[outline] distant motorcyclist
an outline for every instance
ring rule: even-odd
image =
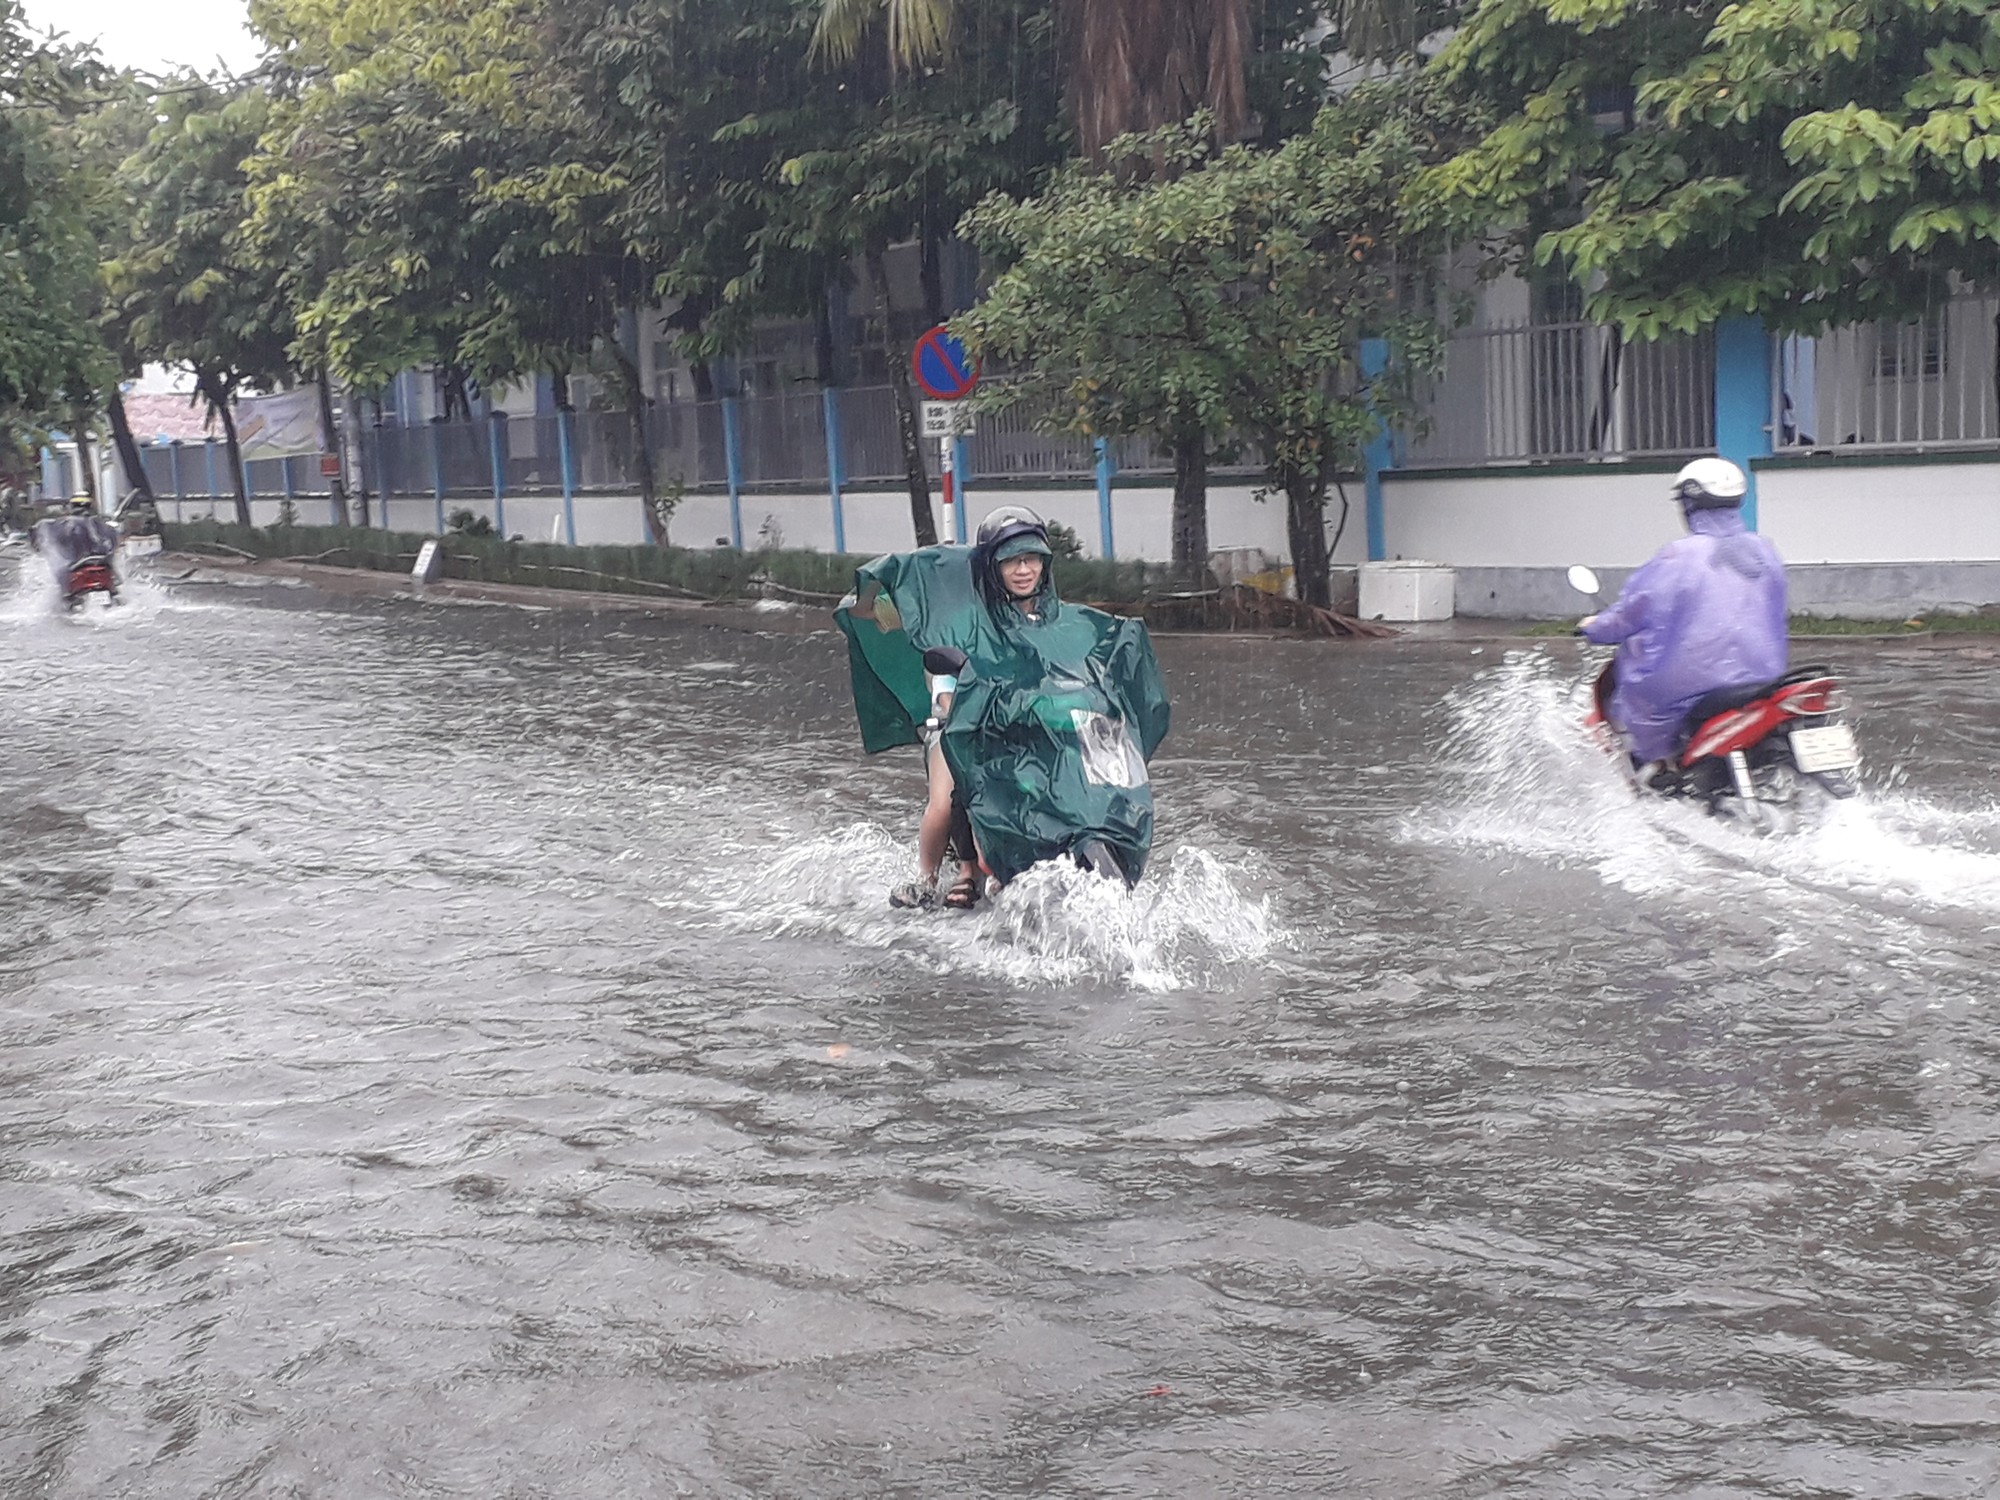
[[[67,515],[40,521],[30,532],[31,545],[46,558],[67,592],[70,573],[85,559],[101,558],[108,569],[119,544],[119,531],[98,514],[94,502],[87,497],[80,496],[70,502]],[[114,585],[110,591],[115,599],[117,590]]]
[[[120,533],[98,514],[94,502],[87,497],[80,496],[70,501],[66,514],[39,522],[31,533],[31,544],[55,563],[66,567],[87,556],[111,557],[118,545]]]
[[[1619,645],[1606,717],[1627,737],[1635,764],[1663,760],[1675,751],[1684,716],[1698,699],[1715,689],[1767,682],[1784,674],[1788,663],[1787,586],[1782,560],[1770,540],[1749,531],[1740,513],[1749,485],[1740,467],[1716,456],[1692,461],[1675,476],[1672,489],[1690,534],[1667,544],[1629,578],[1615,605],[1582,621],[1579,630],[1594,643]]]

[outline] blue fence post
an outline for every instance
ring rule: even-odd
[[[829,487],[834,546],[835,553],[846,553],[843,492],[844,478],[843,448],[839,394],[837,388],[829,386],[822,390]]]
[[[429,445],[435,510],[436,532],[441,536],[445,532],[444,497],[445,485],[442,446],[442,421],[434,420],[428,424],[430,433]]]
[[[1387,558],[1385,505],[1383,476],[1394,464],[1393,437],[1384,423],[1377,434],[1363,449],[1367,559],[1379,562]],[[1361,344],[1361,366],[1364,379],[1371,382],[1386,372],[1391,357],[1386,338],[1365,338]]]
[[[504,505],[507,462],[507,415],[499,410],[489,413],[489,448],[496,531],[503,541],[507,536]]]
[[[741,501],[743,474],[740,422],[737,397],[721,397],[721,404],[724,434],[724,450],[730,517],[731,546],[740,551],[744,546]]]
[[[292,457],[286,456],[280,459],[281,469],[281,484],[283,497],[287,503],[294,501],[296,497],[292,469]]]
[[[1115,558],[1115,539],[1113,493],[1113,481],[1118,468],[1109,439],[1099,437],[1092,440],[1096,456],[1095,472],[1099,512],[1101,556],[1108,560]]]
[[[1744,522],[1753,532],[1758,526],[1758,496],[1753,462],[1773,453],[1771,381],[1774,355],[1771,336],[1759,318],[1735,317],[1720,321],[1715,328],[1715,434],[1717,454],[1739,465],[1750,481],[1742,511]]]
[[[576,546],[575,498],[576,482],[576,453],[573,409],[564,408],[557,412],[557,422],[566,538],[569,546]]]

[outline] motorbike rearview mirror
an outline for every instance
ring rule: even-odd
[[[1567,577],[1570,587],[1580,593],[1589,596],[1597,596],[1601,590],[1600,582],[1594,571],[1584,565],[1572,565],[1567,572]]]
[[[968,664],[968,658],[965,652],[954,647],[932,647],[923,652],[923,667],[926,672],[934,676],[958,676]]]

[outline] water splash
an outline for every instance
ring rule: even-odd
[[[863,822],[798,843],[751,888],[718,884],[706,893],[706,903],[727,926],[766,935],[836,935],[853,944],[896,952],[937,972],[967,972],[1020,985],[1111,980],[1150,990],[1171,990],[1190,984],[1225,965],[1261,961],[1283,944],[1266,899],[1246,894],[1247,876],[1207,851],[1184,847],[1156,857],[1145,880],[1133,891],[1059,861],[1032,868],[973,912],[892,910],[885,901],[890,887],[910,877],[911,841]]]
[[[1718,881],[1816,899],[1833,894],[1939,911],[2000,914],[2000,808],[1944,808],[1910,792],[1867,785],[1855,800],[1830,805],[1822,816],[1792,835],[1765,839],[1707,816],[1693,805],[1634,796],[1587,727],[1588,687],[1586,676],[1538,651],[1515,652],[1443,701],[1445,794],[1405,819],[1403,834],[1417,841],[1506,850],[1553,862],[1590,867],[1607,883],[1638,893],[1714,891]]]
[[[49,620],[98,629],[123,629],[165,612],[185,612],[211,607],[176,593],[157,578],[150,563],[124,566],[119,580],[119,605],[109,606],[101,595],[89,597],[74,611],[66,610],[54,571],[39,554],[19,554],[11,587],[0,591],[0,624],[32,626]]]

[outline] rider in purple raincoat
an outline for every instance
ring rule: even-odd
[[[1788,665],[1787,590],[1783,564],[1770,540],[1749,532],[1739,512],[1749,485],[1741,468],[1721,458],[1704,458],[1685,466],[1673,484],[1691,535],[1669,543],[1628,579],[1615,605],[1582,621],[1581,632],[1594,643],[1619,645],[1608,717],[1628,737],[1634,762],[1660,761],[1674,752],[1683,717],[1697,699],[1715,689],[1774,680]]]

